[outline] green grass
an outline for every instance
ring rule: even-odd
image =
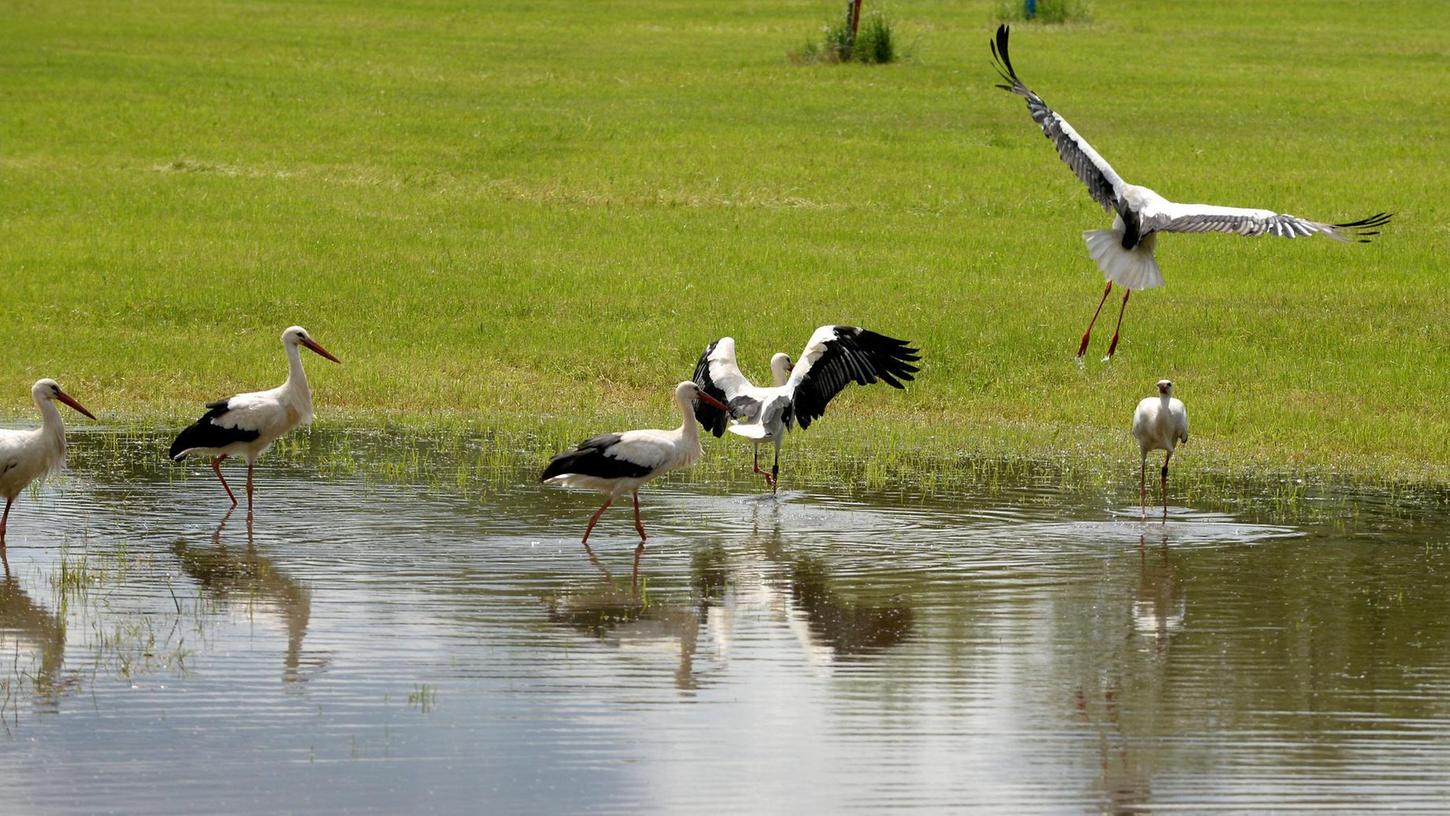
[[[1091,18],[1090,10],[1084,0],[1037,0],[1031,20],[1036,23],[1056,24],[1089,22]],[[1025,0],[997,0],[995,11],[998,18],[1004,21],[1022,22],[1028,20]]]
[[[1399,215],[1374,245],[1167,235],[1158,248],[1169,286],[1132,299],[1117,361],[1096,363],[1111,332],[1111,305],[1082,371],[1071,354],[1102,285],[1078,234],[1108,223],[1031,123],[1020,100],[996,90],[987,46],[996,3],[892,2],[891,17],[910,37],[914,59],[885,66],[794,66],[782,54],[838,4],[810,2],[667,3],[232,2],[54,3],[8,0],[0,43],[0,414],[25,413],[32,380],[52,375],[107,422],[147,424],[193,416],[204,399],[281,382],[280,330],[300,322],[346,364],[308,360],[321,422],[495,427],[550,440],[562,433],[668,422],[668,392],[713,337],[734,335],[747,373],[761,376],[771,351],[796,352],[816,324],[849,321],[919,342],[927,365],[910,390],[852,389],[792,448],[797,458],[920,452],[1135,461],[1126,432],[1133,405],[1161,376],[1174,378],[1194,420],[1186,466],[1296,470],[1391,479],[1450,482],[1450,296],[1445,267],[1450,89],[1443,80],[1450,7],[1419,2],[1097,3],[1089,26],[1018,26],[1013,42],[1017,70],[1127,176],[1173,198],[1275,208],[1322,219],[1351,219],[1385,208]]]

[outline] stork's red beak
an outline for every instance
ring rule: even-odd
[[[341,363],[341,361],[330,353],[315,341],[309,338],[304,338],[300,340],[303,345],[322,357],[335,363]]]
[[[706,404],[730,414],[730,409],[724,404],[717,399],[701,390],[698,394],[698,399]]]
[[[85,416],[93,420],[97,419],[94,415],[77,401],[63,391],[58,390],[56,396],[58,400]]]

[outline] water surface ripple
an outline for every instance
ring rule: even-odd
[[[494,479],[485,491],[342,472],[324,456],[275,457],[258,470],[256,519],[225,513],[225,497],[201,466],[166,466],[151,442],[95,434],[76,439],[71,475],[23,495],[11,520],[8,564],[0,591],[0,783],[8,813],[337,812],[602,811],[808,812],[970,808],[1007,812],[1444,810],[1450,790],[1450,514],[1357,495],[1305,523],[1271,523],[1251,505],[1171,509],[1168,521],[1140,522],[1135,508],[1036,483],[939,498],[856,496],[808,487],[773,497],[666,482],[645,491],[650,543],[632,582],[633,531],[627,509],[604,515],[591,559],[577,541],[597,499],[534,484],[524,468]]]

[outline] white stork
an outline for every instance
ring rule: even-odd
[[[64,426],[54,401],[60,401],[93,421],[95,416],[68,394],[52,379],[41,379],[34,384],[31,390],[33,400],[42,417],[42,426],[32,430],[0,430],[0,495],[6,499],[4,512],[0,517],[0,553],[4,550],[8,515],[15,500],[27,485],[57,469],[65,462],[66,444]]]
[[[172,460],[179,461],[193,454],[213,457],[210,465],[236,508],[237,501],[220,470],[220,463],[230,456],[243,456],[247,462],[246,490],[250,514],[253,502],[253,469],[256,459],[278,439],[299,425],[310,424],[313,418],[311,394],[300,357],[299,346],[304,346],[333,363],[341,362],[310,337],[303,327],[293,326],[283,331],[281,339],[289,361],[289,375],[281,386],[266,391],[245,393],[206,404],[208,410],[198,421],[181,432],[171,446],[169,454]]]
[[[1157,232],[1203,233],[1219,232],[1250,236],[1270,234],[1291,239],[1319,234],[1342,242],[1357,241],[1366,244],[1392,216],[1384,211],[1356,221],[1341,223],[1323,223],[1269,210],[1175,203],[1145,187],[1128,184],[1071,126],[1018,78],[1008,56],[1008,26],[1000,25],[992,49],[1003,84],[997,87],[1024,97],[1031,116],[1055,146],[1061,158],[1086,185],[1093,199],[1106,210],[1116,213],[1112,229],[1083,232],[1090,253],[1107,280],[1101,300],[1081,340],[1077,356],[1081,358],[1088,346],[1091,330],[1115,282],[1125,287],[1117,327],[1104,360],[1114,355],[1124,311],[1131,291],[1162,287],[1164,280],[1154,257]]]
[[[1167,496],[1166,492],[1169,462],[1177,445],[1188,441],[1188,417],[1184,404],[1172,396],[1173,386],[1171,381],[1165,379],[1157,382],[1159,396],[1145,398],[1137,405],[1132,426],[1132,433],[1140,447],[1140,508],[1146,518],[1146,459],[1151,450],[1165,450],[1165,457],[1161,472],[1161,493],[1163,501],[1165,522],[1167,517]]]
[[[693,465],[703,453],[694,419],[697,401],[726,411],[725,406],[688,380],[676,385],[674,397],[684,419],[680,427],[672,430],[634,430],[593,437],[552,458],[541,475],[540,481],[594,490],[608,495],[603,505],[590,517],[582,542],[587,550],[589,536],[602,513],[619,497],[627,493],[633,496],[635,523],[640,539],[635,555],[636,573],[646,537],[639,509],[638,490],[643,484],[664,473]]]
[[[753,385],[738,369],[734,339],[726,336],[710,344],[698,360],[694,380],[706,393],[728,404],[728,410],[696,406],[696,415],[701,424],[718,438],[727,428],[727,420],[732,417],[740,419],[727,429],[754,442],[753,472],[763,475],[773,491],[778,486],[779,454],[786,431],[797,421],[803,430],[823,414],[828,402],[853,381],[864,386],[879,381],[903,390],[902,381],[911,381],[919,368],[912,364],[921,358],[917,350],[903,341],[854,326],[828,325],[816,329],[794,366],[788,356],[777,352],[770,361],[774,384],[770,389]],[[770,474],[760,469],[758,459],[759,444],[773,441],[776,455]]]

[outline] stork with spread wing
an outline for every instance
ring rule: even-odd
[[[756,387],[738,370],[733,337],[724,337],[710,344],[699,359],[693,380],[704,392],[729,405],[729,413],[702,403],[695,406],[696,417],[705,428],[719,438],[727,430],[753,441],[755,447],[754,472],[763,475],[773,491],[778,485],[779,455],[785,432],[797,422],[803,430],[824,414],[826,404],[852,382],[864,385],[881,381],[902,390],[920,369],[914,364],[920,359],[918,351],[902,341],[855,326],[829,325],[816,329],[798,360],[793,363],[787,355],[778,352],[771,360],[773,387]],[[772,441],[776,456],[769,474],[758,466],[759,444]],[[730,414],[738,421],[729,425]]]
[[[1247,236],[1272,235],[1289,238],[1323,235],[1341,242],[1368,242],[1392,216],[1384,211],[1353,222],[1324,223],[1268,210],[1179,203],[1165,199],[1152,190],[1125,182],[1114,169],[1072,126],[1023,83],[1014,70],[1008,54],[1008,26],[999,26],[991,48],[1003,83],[997,87],[1025,98],[1030,115],[1099,205],[1116,215],[1112,229],[1083,232],[1090,254],[1106,277],[1106,287],[1077,351],[1078,358],[1086,352],[1093,326],[1115,282],[1125,288],[1117,326],[1104,359],[1111,358],[1116,349],[1123,313],[1131,291],[1163,286],[1163,277],[1154,256],[1157,232],[1201,233],[1218,232]]]

